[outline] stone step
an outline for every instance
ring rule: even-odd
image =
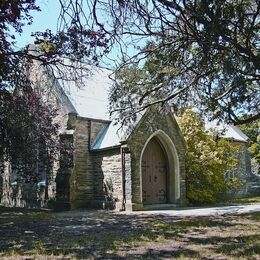
[[[144,210],[169,210],[174,209],[178,206],[176,204],[168,203],[166,204],[156,204],[144,205]]]

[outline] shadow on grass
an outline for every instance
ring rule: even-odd
[[[260,222],[260,212],[256,212],[256,213],[248,215],[249,214],[245,214],[244,216],[251,220],[254,220]]]
[[[239,198],[227,200],[221,203],[218,204],[222,205],[220,204],[225,205],[244,205],[260,203],[260,196],[254,196],[256,197],[251,197]]]
[[[171,250],[165,250],[147,249],[141,253],[133,253],[127,254],[127,259],[158,259],[167,258],[165,259],[171,258],[175,258],[179,257],[184,258],[188,258],[192,257],[199,258],[199,253],[193,250],[187,249],[177,248],[175,248]],[[109,253],[104,257],[107,259],[126,259],[126,257],[119,256],[118,254],[113,253]]]
[[[236,225],[224,217],[200,217],[200,218],[164,216],[130,215],[116,214],[112,212],[92,212],[79,216],[67,216],[63,217],[49,212],[21,210],[15,210],[0,213],[0,247],[1,255],[31,255],[35,254],[44,255],[59,255],[83,258],[93,257],[96,258],[114,258],[118,259],[127,257],[132,258],[148,258],[157,259],[163,257],[200,257],[200,253],[198,249],[191,249],[183,244],[182,239],[185,235],[194,231],[201,234],[205,234],[208,228],[217,228],[221,227],[227,229]],[[202,243],[211,244],[215,239],[203,240],[189,238],[187,242],[195,245]],[[218,252],[229,253],[225,249],[231,241],[231,238],[222,241],[221,246],[217,248]]]
[[[226,238],[226,239],[222,241],[223,245],[219,247],[216,251],[223,254],[234,257],[248,257],[258,255],[260,255],[260,235],[250,235],[248,236],[239,236],[232,238]]]

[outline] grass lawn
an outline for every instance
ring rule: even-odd
[[[0,214],[0,258],[19,259],[50,258],[68,258],[99,259],[103,258],[110,259],[199,259],[260,259],[260,213],[256,213],[240,215],[231,215],[204,217],[184,217],[141,215],[129,215],[117,214],[110,211],[93,211],[83,215],[75,214],[75,216],[65,217],[49,212],[32,211],[15,209],[9,210],[1,209]]]
[[[232,199],[225,201],[226,202],[222,204],[231,205],[236,205],[253,204],[260,203],[260,196],[255,196],[257,197],[248,197],[244,198]]]

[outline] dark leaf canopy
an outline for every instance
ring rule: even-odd
[[[112,36],[120,42],[122,49],[130,45],[137,46],[136,55],[131,57],[123,56],[123,61],[118,71],[118,84],[112,93],[111,104],[113,109],[122,111],[122,108],[139,110],[151,104],[171,102],[176,108],[187,104],[194,105],[203,112],[207,112],[211,117],[223,118],[228,121],[237,124],[243,124],[259,118],[260,46],[259,38],[260,34],[260,2],[256,0],[248,0],[222,1],[210,0],[203,1],[185,0],[174,1],[162,0],[143,1],[139,0],[109,1],[104,2],[96,0],[94,14],[109,10],[111,17],[108,23],[103,25],[104,31],[110,32]],[[101,19],[96,15],[96,24],[102,24]],[[138,78],[133,76],[138,69]]]

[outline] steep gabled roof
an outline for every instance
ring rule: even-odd
[[[109,69],[96,66],[83,64],[84,68],[87,72],[81,78],[81,86],[79,89],[73,80],[65,80],[61,78],[57,80],[59,86],[68,97],[69,103],[65,104],[66,106],[74,108],[72,112],[76,112],[79,117],[92,118],[110,121],[105,129],[104,129],[99,138],[90,149],[97,150],[120,145],[120,142],[126,140],[127,137],[125,129],[120,129],[120,125],[114,125],[113,119],[110,115],[109,110],[109,91],[114,81],[109,77],[112,75],[113,71]],[[247,142],[248,138],[238,127],[230,125],[220,126],[213,122],[211,122],[207,124],[207,129],[214,127],[223,132],[222,137],[232,139],[243,142]],[[65,74],[70,72],[64,72]]]
[[[111,120],[108,110],[109,100],[109,91],[113,82],[109,77],[112,73],[112,71],[108,69],[99,67],[92,65],[84,65],[84,74],[80,75],[80,86],[76,85],[74,78],[60,78],[57,74],[58,72],[54,70],[59,84],[63,89],[77,113],[79,117],[93,118],[105,120]],[[64,70],[68,69],[64,74],[72,72],[72,70],[64,67]],[[82,65],[81,67],[78,69],[82,69]]]
[[[236,140],[240,141],[247,142],[249,138],[237,127],[232,125],[229,125],[229,130],[226,132],[225,137],[228,138],[234,138]]]
[[[217,121],[206,122],[206,130],[208,130],[211,128],[212,128],[220,133],[220,136],[226,138],[235,140],[241,142],[247,142],[249,138],[237,127],[233,125],[228,125],[221,123],[217,123]]]
[[[103,131],[100,136],[92,146],[91,149],[94,150],[104,149],[110,147],[112,147],[120,145],[121,141],[123,141],[125,135],[124,134],[120,129],[118,125],[114,125],[114,124],[112,121]]]

